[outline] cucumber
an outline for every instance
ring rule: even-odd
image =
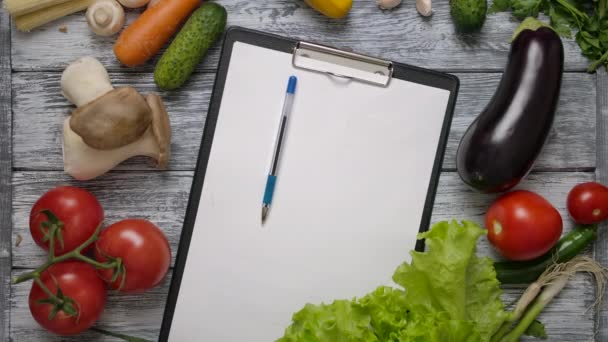
[[[487,12],[487,0],[450,0],[450,12],[454,23],[457,29],[464,32],[479,30],[484,24]]]
[[[227,19],[227,13],[224,7],[216,3],[207,2],[202,5],[193,13],[159,60],[155,68],[154,79],[158,87],[164,90],[173,90],[182,86],[189,78],[203,57],[207,54],[208,50],[221,36],[225,30]]]
[[[554,262],[560,263],[567,262],[582,252],[597,236],[597,225],[580,225],[567,234],[563,236],[553,248],[546,254],[534,260],[522,262],[505,261],[501,262],[495,262],[494,266],[498,280],[503,284],[522,284],[534,282],[545,270],[549,266]]]

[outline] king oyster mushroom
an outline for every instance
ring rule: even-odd
[[[62,92],[66,98],[77,106],[70,117],[64,121],[63,132],[63,150],[64,170],[78,180],[87,180],[100,176],[125,160],[135,156],[147,156],[155,159],[157,168],[166,168],[170,154],[171,131],[169,117],[161,98],[156,94],[149,94],[145,97],[132,87],[113,88],[105,70],[98,61],[91,57],[85,57],[76,61],[66,68],[62,77]]]
[[[70,123],[70,128],[81,137],[86,144],[96,149],[111,150],[132,143],[141,137],[152,121],[152,111],[145,99],[138,91],[130,87],[124,87],[109,92],[81,107],[73,111]]]

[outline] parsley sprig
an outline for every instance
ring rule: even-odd
[[[593,72],[602,65],[608,68],[608,18],[606,18],[606,0],[494,0],[489,13],[501,12],[511,10],[513,16],[521,20],[527,17],[537,17],[541,12],[549,17],[551,27],[563,37],[572,38],[572,32],[576,31],[575,39],[581,49],[582,54],[591,61],[587,71]]]

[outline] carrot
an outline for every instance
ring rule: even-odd
[[[114,52],[118,60],[125,65],[131,67],[143,64],[155,55],[174,34],[192,12],[201,5],[201,0],[160,0],[158,4],[147,9],[128,27],[124,30],[118,38],[114,46]]]

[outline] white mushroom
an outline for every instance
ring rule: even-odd
[[[122,5],[128,8],[137,8],[145,6],[151,0],[118,0]]]
[[[125,24],[125,13],[123,7],[115,0],[98,0],[87,8],[86,17],[89,26],[93,32],[100,36],[111,36],[119,32]]]
[[[398,6],[399,6],[402,1],[403,0],[377,0],[377,5],[382,9],[392,9]]]
[[[78,107],[82,106],[88,103],[114,89],[111,83],[108,72],[105,68],[96,58],[86,56],[78,59],[70,64],[64,71],[62,75],[61,82],[62,95],[68,99],[72,103]]]
[[[416,8],[420,15],[424,16],[428,16],[427,17],[432,15],[432,0],[416,0]]]

